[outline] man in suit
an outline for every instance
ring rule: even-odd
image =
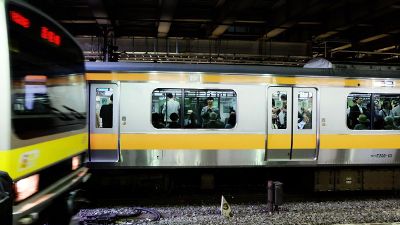
[[[349,128],[354,129],[355,125],[360,123],[359,122],[358,119],[361,114],[367,115],[367,109],[364,107],[362,107],[362,100],[361,98],[356,96],[356,97],[353,98],[353,106],[350,107],[349,117],[350,121]]]
[[[110,98],[110,103],[107,105],[102,105],[101,109],[100,110],[100,116],[102,119],[102,127],[105,128],[112,128],[113,124],[113,95],[111,95]]]

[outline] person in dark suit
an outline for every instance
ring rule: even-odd
[[[359,123],[358,119],[361,113],[365,115],[367,113],[367,109],[361,105],[362,101],[363,100],[359,97],[354,97],[353,100],[353,106],[350,107],[349,118],[349,128],[354,129],[355,125]]]
[[[102,127],[105,128],[112,128],[113,126],[113,95],[111,95],[110,98],[110,103],[107,105],[103,105],[100,110],[100,116],[102,119]]]

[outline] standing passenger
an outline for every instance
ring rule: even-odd
[[[209,122],[210,118],[210,113],[214,112],[215,113],[217,114],[217,119],[219,119],[220,118],[219,111],[216,107],[213,106],[213,97],[208,97],[207,100],[207,105],[203,107],[201,111],[201,115],[203,122],[203,128]]]
[[[399,100],[395,100],[394,103],[395,101],[395,106],[392,111],[394,117],[395,116],[400,116],[400,107]]]
[[[382,108],[379,112],[379,116],[380,114],[381,118],[386,118],[388,116],[392,117],[393,116],[392,111],[392,107],[390,101],[384,101],[382,107]]]
[[[367,111],[367,109],[361,105],[362,101],[363,100],[359,97],[354,97],[353,100],[353,106],[350,107],[349,118],[350,121],[349,128],[353,129],[355,126],[355,125],[359,123],[358,117],[359,119],[360,114],[364,114],[365,115]]]
[[[286,129],[287,125],[287,98],[286,94],[282,94],[280,98],[281,98],[282,106],[278,115],[278,128],[281,129]]]
[[[100,116],[102,119],[102,127],[105,128],[112,128],[113,126],[113,95],[111,95],[110,98],[110,103],[107,105],[102,105],[100,112]]]
[[[170,117],[172,113],[176,113],[178,116],[179,114],[180,105],[179,102],[175,100],[172,94],[173,93],[167,93],[167,100],[164,104],[163,106],[162,113],[164,116],[164,120],[169,123],[172,122]]]

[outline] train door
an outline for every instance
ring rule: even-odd
[[[90,84],[90,124],[89,128],[90,142],[90,161],[95,162],[117,162],[120,160],[119,139],[119,88],[117,84],[99,84]]]
[[[317,156],[317,142],[318,138],[317,133],[317,89],[313,88],[287,87],[270,87],[268,90],[268,111],[267,133],[266,159],[270,161],[279,160],[283,161],[294,160],[315,160]]]

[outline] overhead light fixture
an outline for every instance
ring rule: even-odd
[[[334,52],[346,49],[352,47],[352,44],[347,44],[333,49],[330,51]]]
[[[338,31],[328,31],[328,32],[321,34],[316,37],[316,40],[326,39],[327,38],[338,33]]]
[[[389,36],[389,34],[381,34],[373,36],[360,40],[359,42],[362,43],[366,43],[374,41],[385,37]]]
[[[375,50],[377,52],[383,52],[391,50],[396,48],[396,46],[394,45],[392,46],[391,46],[379,49]]]

